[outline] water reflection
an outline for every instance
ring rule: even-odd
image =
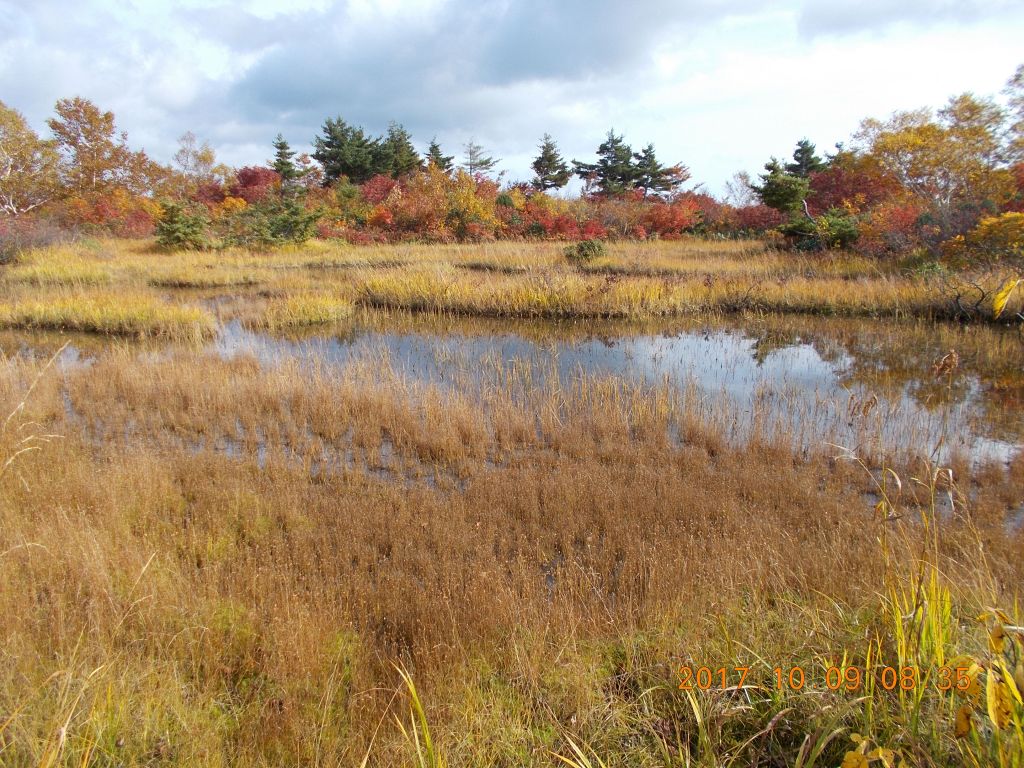
[[[852,447],[866,440],[942,458],[957,450],[979,459],[1008,459],[1024,442],[1024,344],[1018,331],[915,323],[849,321],[831,318],[751,317],[714,321],[679,320],[668,323],[553,323],[494,321],[365,312],[347,325],[278,336],[250,331],[234,320],[223,324],[216,339],[203,350],[176,347],[152,341],[143,343],[56,334],[0,334],[3,355],[45,358],[70,339],[58,362],[63,369],[86,364],[112,348],[129,346],[143,355],[211,353],[226,357],[250,354],[268,366],[287,360],[342,367],[356,360],[381,359],[412,381],[471,393],[499,383],[511,367],[530,372],[522,381],[537,387],[556,380],[567,386],[582,373],[620,377],[650,385],[665,383],[697,393],[700,406],[724,421],[724,411],[740,433],[754,429],[791,434],[802,447],[830,443]],[[935,376],[932,365],[950,349],[958,349],[961,366],[948,375]]]
[[[950,377],[936,378],[931,367],[950,339],[937,332],[929,338],[918,328],[907,351],[905,338],[882,324],[872,333],[850,333],[851,327],[836,323],[846,333],[829,333],[827,325],[763,327],[738,324],[629,329],[616,337],[607,326],[548,326],[549,333],[526,336],[507,324],[447,322],[440,328],[427,324],[361,323],[338,334],[288,338],[256,333],[229,322],[212,347],[221,355],[249,354],[269,365],[290,358],[337,366],[383,354],[391,366],[417,382],[471,391],[490,384],[489,372],[514,363],[531,371],[530,380],[540,387],[553,376],[566,386],[581,373],[615,376],[653,385],[665,382],[680,388],[695,387],[709,409],[730,409],[740,429],[788,430],[802,446],[829,443],[853,447],[867,437],[942,458],[957,450],[978,459],[1008,459],[1022,441],[1021,413],[992,396],[992,385],[979,367],[992,361],[976,351],[964,356],[967,362]]]

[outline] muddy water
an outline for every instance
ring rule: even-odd
[[[657,325],[517,323],[389,316],[370,313],[345,326],[286,336],[254,332],[235,321],[225,323],[204,352],[223,356],[252,355],[269,367],[286,360],[342,368],[357,360],[380,359],[413,382],[472,392],[493,383],[495,373],[512,367],[528,371],[532,385],[569,384],[582,374],[620,377],[643,384],[665,384],[689,392],[688,403],[736,435],[785,433],[805,448],[835,445],[853,448],[869,443],[944,459],[957,452],[976,460],[1008,460],[1024,445],[1024,341],[1018,329],[991,329],[814,318],[750,318],[699,324],[684,322]],[[52,336],[4,334],[0,339],[4,354],[42,355],[60,341]],[[60,359],[65,366],[83,365],[117,342],[75,338]],[[934,364],[953,348],[960,360],[954,370],[936,375]],[[197,350],[147,348],[139,354],[197,354]]]

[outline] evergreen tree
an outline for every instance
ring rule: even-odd
[[[209,223],[206,217],[198,210],[192,210],[175,203],[170,203],[163,206],[156,224],[157,243],[167,250],[201,250],[206,248],[209,244],[206,234],[206,229]]]
[[[376,162],[377,171],[398,178],[422,167],[422,162],[411,141],[411,135],[403,126],[395,122],[390,122],[386,136],[379,140]]]
[[[785,169],[790,175],[806,179],[813,173],[821,171],[825,168],[825,162],[816,155],[816,146],[805,138],[798,141],[793,156],[793,162],[786,165]]]
[[[347,177],[352,183],[361,184],[379,172],[379,141],[367,135],[362,128],[351,126],[339,117],[335,119],[328,118],[325,122],[322,131],[323,135],[314,139],[315,150],[313,156],[324,168],[324,185],[327,186],[343,176]]]
[[[293,160],[296,154],[291,148],[280,132],[272,143],[275,149],[275,156],[271,167],[280,177],[282,194],[287,195],[297,190],[302,173]]]
[[[653,144],[648,144],[641,153],[634,154],[636,181],[636,185],[643,189],[645,198],[652,192],[658,194],[664,193],[668,195],[689,178],[689,172],[687,168],[680,164],[668,167],[664,166],[657,160]]]
[[[536,189],[542,191],[561,188],[567,184],[571,176],[569,167],[559,152],[556,144],[549,134],[545,133],[539,148],[540,152],[532,164],[535,175],[531,185]]]
[[[622,135],[616,135],[613,129],[608,132],[605,140],[597,150],[598,159],[596,163],[589,164],[574,160],[572,162],[574,173],[584,181],[588,188],[594,185],[603,196],[616,196],[634,188],[637,182],[637,169],[634,163],[634,157],[631,147],[625,143]]]
[[[440,146],[435,137],[430,143],[426,157],[428,165],[432,165],[447,173],[451,173],[453,166],[454,156],[444,156]]]
[[[470,141],[464,145],[465,159],[461,167],[471,175],[486,174],[495,168],[499,160],[490,156],[486,155],[483,147],[476,143],[474,139],[470,139]]]
[[[765,166],[766,173],[760,175],[761,185],[751,184],[752,188],[757,192],[763,204],[785,213],[795,213],[799,211],[809,192],[810,187],[808,179],[789,173],[778,159],[772,158]]]

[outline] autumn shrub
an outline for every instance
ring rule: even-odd
[[[647,207],[642,218],[642,225],[646,232],[656,233],[659,237],[670,239],[677,237],[699,224],[701,220],[700,210],[696,201],[690,198],[682,198],[671,202],[655,202]]]
[[[997,216],[983,218],[978,224],[966,237],[966,241],[971,250],[987,262],[1001,262],[1020,263],[1024,262],[1024,213],[1008,212]]]
[[[746,206],[735,209],[736,234],[757,235],[773,230],[783,224],[786,220],[784,215],[775,209],[760,204],[758,205]]]
[[[923,209],[916,201],[892,200],[880,204],[872,209],[869,213],[861,217],[860,230],[857,247],[859,251],[869,256],[880,257],[909,252],[922,245],[919,224]]]
[[[150,237],[154,232],[156,221],[162,211],[160,205],[150,198],[132,194],[121,187],[108,192],[96,192],[74,195],[65,200],[56,212],[62,226],[95,234],[131,238]]]
[[[268,198],[274,190],[280,187],[280,176],[273,170],[269,168],[254,166],[240,168],[236,175],[236,179],[230,190],[231,196],[238,197],[250,204],[262,202]]]
[[[8,263],[16,259],[19,254],[25,251],[65,243],[74,239],[75,235],[73,231],[61,227],[51,220],[27,216],[25,217],[0,217],[0,264]]]
[[[587,263],[592,261],[599,257],[604,256],[606,252],[604,245],[600,240],[588,239],[579,242],[565,248],[564,253],[567,259],[573,263]]]
[[[368,204],[375,206],[385,202],[398,186],[398,181],[387,175],[378,174],[365,182],[360,188],[362,197]]]

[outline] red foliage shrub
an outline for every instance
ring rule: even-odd
[[[835,163],[825,170],[811,175],[810,180],[811,191],[808,200],[808,205],[813,215],[818,215],[832,208],[839,208],[849,205],[858,210],[864,210],[898,193],[901,188],[898,181],[885,173],[882,169],[865,160],[851,159]]]
[[[270,192],[280,184],[280,176],[270,168],[254,166],[240,168],[236,175],[236,182],[232,186],[230,191],[231,195],[245,200],[249,204],[261,202],[267,197]]]
[[[580,230],[581,239],[587,240],[600,239],[605,239],[608,235],[607,231],[600,221],[592,220],[585,221]]]
[[[193,196],[194,200],[211,208],[223,202],[227,195],[227,190],[221,182],[217,181],[205,182],[198,186]]]
[[[398,186],[398,182],[390,176],[386,175],[378,174],[365,182],[361,188],[361,193],[364,200],[372,205],[377,205],[384,202],[395,187]]]
[[[861,231],[857,244],[857,250],[875,257],[905,252],[921,244],[921,231],[919,221],[923,212],[921,205],[913,201],[893,201],[880,204],[873,208],[861,225]]]
[[[762,204],[735,209],[736,225],[739,231],[750,233],[762,233],[780,226],[786,220],[783,213]]]
[[[676,201],[687,201],[696,206],[699,220],[693,227],[702,231],[720,233],[731,231],[735,226],[735,209],[730,205],[720,202],[710,195],[705,193],[685,192],[676,197]]]
[[[569,240],[576,240],[580,239],[580,230],[577,222],[573,217],[563,214],[554,217],[546,228],[546,233],[550,236],[560,239]]]
[[[383,204],[376,205],[367,218],[366,222],[368,226],[380,228],[389,227],[393,222],[393,213]]]
[[[640,226],[647,231],[656,233],[661,237],[676,235],[677,236],[686,230],[693,228],[701,220],[699,206],[693,198],[680,198],[670,203],[657,202],[647,208],[643,216],[641,225],[633,227],[634,231]]]

